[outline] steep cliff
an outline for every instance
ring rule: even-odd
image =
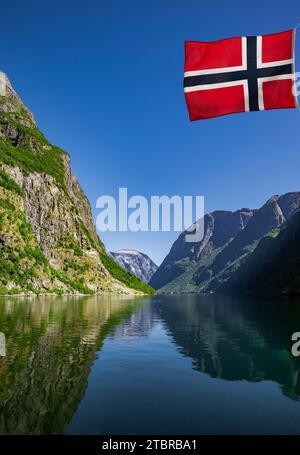
[[[119,293],[152,292],[151,288],[114,262],[107,254],[103,245],[98,237],[93,223],[90,205],[80,186],[70,168],[70,159],[68,154],[50,143],[39,130],[33,116],[24,105],[12,87],[5,73],[0,73],[0,220],[0,293],[90,293],[115,292]]]

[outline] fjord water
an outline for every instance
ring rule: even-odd
[[[291,355],[291,334],[300,330],[300,302],[288,300],[271,301],[211,296],[158,296],[150,298],[83,297],[7,298],[0,299],[0,330],[6,337],[6,356],[0,358],[0,434],[7,434],[295,434],[300,433],[300,359]]]

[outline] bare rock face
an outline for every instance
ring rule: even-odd
[[[158,266],[145,254],[139,252],[135,250],[123,249],[125,250],[119,250],[115,252],[110,252],[111,257],[117,261],[124,268],[132,273],[144,282],[148,283],[158,268]]]
[[[95,230],[90,205],[70,167],[70,159],[67,153],[49,143],[37,127],[32,115],[23,104],[4,73],[0,72],[0,239],[0,266],[2,272],[0,276],[0,293],[87,293],[113,292],[131,294],[147,291],[144,284],[134,277],[130,278],[107,254]]]

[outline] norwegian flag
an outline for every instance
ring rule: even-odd
[[[185,46],[184,91],[191,121],[210,118],[234,113],[263,110],[297,107],[297,99],[293,90],[295,78],[294,69],[294,52],[295,30],[289,30],[281,33],[258,36],[230,38],[212,42],[202,42],[186,41]]]

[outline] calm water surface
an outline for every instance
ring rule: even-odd
[[[209,296],[156,296],[152,298],[134,299],[101,297],[22,299],[18,298],[0,299],[0,330],[6,337],[6,356],[0,356],[0,434],[221,434],[300,434],[300,359],[291,356],[291,334],[300,330],[300,301],[260,301]]]

